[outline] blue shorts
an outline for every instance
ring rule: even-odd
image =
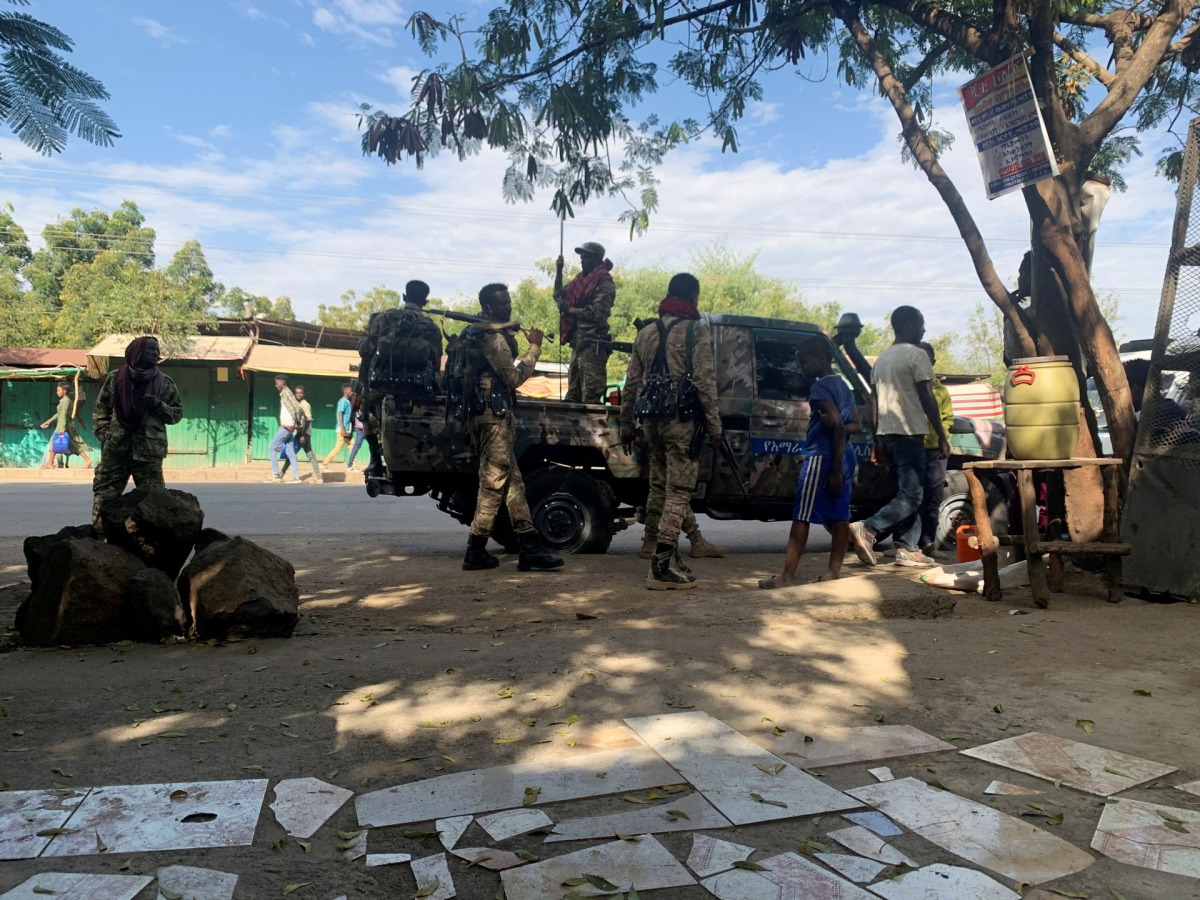
[[[842,460],[843,486],[837,494],[831,494],[827,489],[828,476],[834,463],[833,456],[825,454],[812,454],[805,457],[798,479],[793,515],[793,521],[823,524],[850,520],[850,502],[853,486],[856,458],[853,448],[847,445]]]

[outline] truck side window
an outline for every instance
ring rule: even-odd
[[[809,382],[800,368],[796,358],[797,347],[812,337],[810,333],[756,330],[754,334],[755,358],[755,371],[757,395],[760,399],[783,400],[807,400],[809,391]]]

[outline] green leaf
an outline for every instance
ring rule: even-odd
[[[312,843],[308,841],[297,839],[297,843],[302,849],[305,854],[311,853],[312,849]]]
[[[1138,696],[1148,697],[1152,696],[1152,692],[1148,690],[1140,689],[1135,689],[1132,693]]]
[[[422,898],[431,896],[432,894],[436,892],[440,885],[440,879],[436,877],[431,881],[414,893],[413,898]]]
[[[755,801],[765,804],[783,808],[787,808],[788,804],[784,802],[768,799],[757,793],[752,792],[748,795]]]
[[[743,869],[753,871],[766,871],[765,867],[757,863],[749,861],[742,861],[740,860],[733,863],[734,868]]]
[[[339,831],[336,835],[341,839],[347,841],[353,840],[361,834],[362,830],[361,829],[357,831]]]
[[[437,832],[429,832],[414,829],[403,832],[403,837],[410,839],[424,839],[436,836]]]
[[[1002,704],[997,703],[993,707],[993,711],[997,713],[1002,713],[1004,709]]]
[[[98,830],[95,831],[96,851],[98,853],[102,853],[107,852],[107,847],[99,835]]]
[[[188,795],[188,792],[181,789],[178,789],[171,792],[170,797],[170,801],[178,802],[187,799]]]
[[[606,893],[616,893],[621,889],[616,885],[611,883],[601,876],[586,874],[586,872],[583,876],[587,883],[596,889]]]
[[[312,884],[312,882],[305,882],[301,883],[295,883],[284,886],[282,893],[286,895],[293,893],[301,888]]]
[[[539,857],[528,851],[519,849],[513,851],[516,856],[527,862],[535,862],[539,860]]]
[[[530,806],[536,804],[541,791],[541,787],[525,787],[523,793],[523,806]]]
[[[62,835],[69,833],[69,830],[65,828],[52,828],[48,829],[44,829],[36,832],[36,836],[41,837],[50,837]]]
[[[43,895],[54,895],[58,893],[51,889],[38,885],[33,888],[33,893]]]
[[[653,801],[632,795],[622,795],[622,799],[629,802],[637,804],[648,804]]]
[[[159,895],[166,900],[183,900],[184,894],[180,892],[169,889],[159,884]]]
[[[1185,820],[1179,818],[1173,814],[1163,810],[1157,810],[1158,815],[1166,821],[1181,824],[1186,824]]]
[[[677,809],[667,809],[666,814],[670,819],[675,820],[682,819],[690,821],[690,817],[682,811]]]
[[[1094,731],[1094,721],[1089,719],[1077,719],[1075,723],[1077,727],[1090,734]]]

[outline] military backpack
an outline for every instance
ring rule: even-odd
[[[375,356],[371,368],[372,381],[407,393],[432,394],[436,388],[435,377],[431,364],[431,357],[436,348],[431,345],[428,335],[430,324],[422,313],[414,309],[405,307],[382,311],[371,325],[373,332],[368,334],[367,342],[375,345]]]
[[[446,348],[447,360],[443,378],[446,401],[446,416],[448,421],[453,419],[462,422],[482,412],[484,407],[478,396],[477,387],[482,359],[482,341],[485,334],[483,330],[468,326],[460,333],[449,338]]]

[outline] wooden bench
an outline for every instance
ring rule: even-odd
[[[973,506],[984,577],[984,599],[992,601],[1002,600],[996,552],[1000,545],[1024,547],[1034,602],[1040,608],[1048,608],[1050,591],[1061,592],[1063,588],[1062,556],[1093,554],[1105,556],[1109,602],[1121,602],[1122,595],[1121,558],[1131,552],[1130,545],[1119,542],[1119,481],[1121,460],[1110,458],[1073,458],[1064,460],[998,460],[967,463],[963,466]],[[1104,515],[1102,542],[1076,543],[1058,540],[1044,540],[1038,529],[1038,510],[1033,475],[1038,471],[1078,469],[1087,467],[1101,467],[1104,489]],[[999,539],[992,532],[984,488],[977,472],[1014,473],[1016,478],[1022,513],[1022,533]]]

